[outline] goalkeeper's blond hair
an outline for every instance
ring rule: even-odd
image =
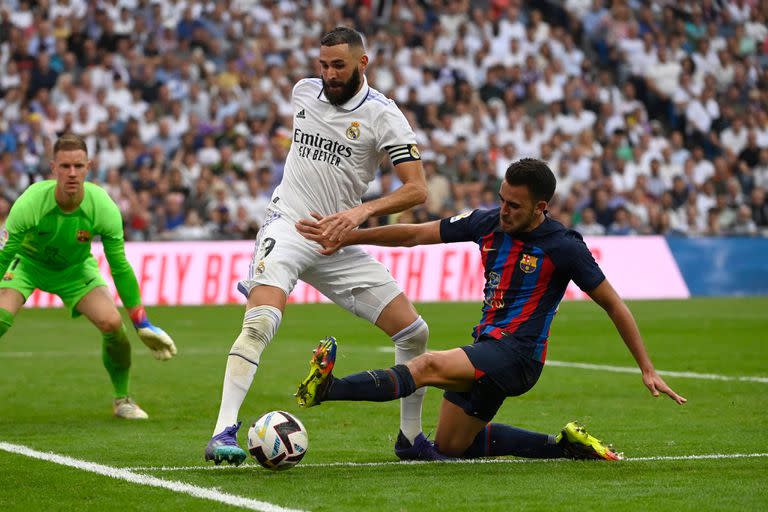
[[[53,153],[54,157],[60,151],[72,151],[81,150],[88,154],[87,146],[83,138],[73,133],[66,133],[58,138],[53,147]]]

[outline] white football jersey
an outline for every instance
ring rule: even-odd
[[[365,77],[360,91],[345,104],[336,106],[329,103],[322,90],[322,80],[313,78],[300,80],[294,87],[291,100],[294,110],[292,142],[287,158],[282,180],[272,196],[272,206],[291,219],[311,218],[309,212],[316,212],[324,216],[361,205],[361,197],[374,177],[382,158],[388,153],[393,164],[420,159],[415,136],[405,117],[393,101],[369,86]]]

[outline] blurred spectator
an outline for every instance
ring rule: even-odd
[[[596,221],[595,209],[588,207],[581,212],[581,220],[574,227],[574,229],[584,236],[598,236],[606,234],[606,227]]]
[[[733,223],[727,230],[728,234],[734,235],[753,236],[758,233],[757,225],[756,224],[752,217],[752,212],[750,206],[746,204],[742,204],[738,208],[735,221]]]

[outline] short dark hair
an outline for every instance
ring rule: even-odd
[[[321,38],[320,45],[328,47],[343,44],[348,44],[350,48],[359,48],[363,49],[364,45],[362,35],[357,31],[351,28],[344,26],[338,26],[327,33]]]
[[[523,185],[527,186],[532,197],[537,201],[544,201],[549,202],[552,198],[554,194],[556,186],[556,179],[553,173],[546,163],[540,160],[532,158],[524,158],[511,164],[508,168],[505,175],[505,180],[509,185],[518,186]]]
[[[58,138],[54,144],[53,149],[54,158],[59,151],[72,151],[81,150],[88,154],[87,146],[83,138],[73,133],[66,133]]]

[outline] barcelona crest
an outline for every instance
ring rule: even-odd
[[[346,131],[346,137],[351,140],[357,140],[360,136],[360,123],[356,121],[353,121]]]
[[[539,257],[527,254],[523,254],[520,263],[520,268],[523,272],[527,273],[531,273],[536,271]]]
[[[92,237],[91,233],[89,231],[85,230],[78,230],[76,236],[77,241],[82,242],[88,242]]]

